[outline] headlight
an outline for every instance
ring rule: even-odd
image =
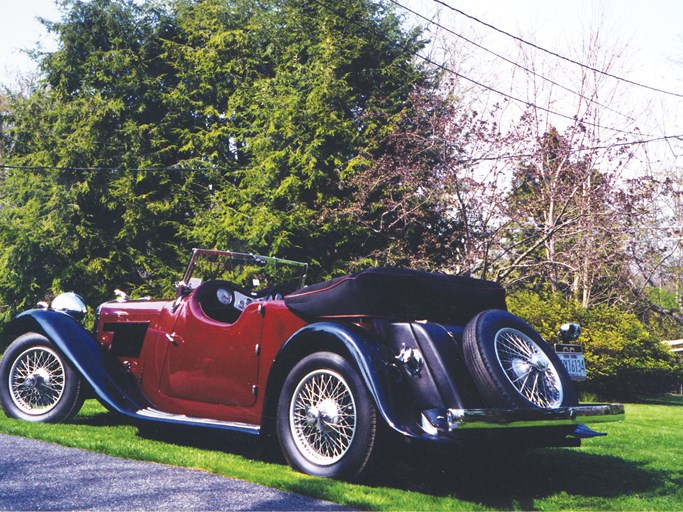
[[[72,292],[67,292],[59,295],[53,300],[50,307],[54,310],[64,313],[78,321],[79,323],[83,321],[87,313],[87,307],[80,296]]]

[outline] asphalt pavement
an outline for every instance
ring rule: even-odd
[[[0,434],[0,510],[120,510],[135,511],[176,510],[180,511],[263,510],[285,511],[298,510],[346,510],[342,506],[196,470],[122,459],[72,448],[67,448],[42,441]]]

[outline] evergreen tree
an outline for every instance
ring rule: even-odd
[[[348,262],[373,250],[365,243],[369,234],[359,232],[358,225],[346,214],[337,215],[341,206],[354,193],[350,184],[356,174],[374,164],[379,143],[394,129],[416,85],[424,82],[427,76],[412,64],[413,54],[420,45],[415,34],[403,34],[398,18],[368,0],[353,0],[326,5],[318,2],[284,1],[274,2],[272,7],[251,15],[249,29],[216,40],[218,44],[230,39],[251,49],[243,51],[255,58],[238,58],[239,63],[226,72],[212,75],[217,82],[209,90],[223,90],[220,102],[207,105],[212,99],[193,95],[195,112],[212,112],[222,123],[211,123],[212,131],[198,131],[186,126],[183,137],[207,148],[204,154],[214,154],[228,147],[233,153],[223,160],[223,181],[216,184],[212,208],[203,210],[192,225],[203,245],[224,245],[311,261],[317,270],[347,269]],[[176,62],[179,75],[195,77],[204,71],[183,54]],[[201,52],[213,55],[222,48],[202,47]],[[208,2],[217,9],[229,9],[224,2]],[[180,91],[170,92],[177,97],[187,97],[183,83]],[[190,4],[193,10],[205,4]],[[195,24],[186,30],[198,31]],[[228,92],[225,84],[236,89]]]
[[[0,189],[0,260],[0,297],[7,315],[66,289],[80,292],[91,304],[108,298],[116,286],[135,294],[170,292],[191,246],[198,245],[273,254],[312,262],[319,269],[335,270],[373,250],[363,242],[368,238],[348,214],[329,215],[354,194],[348,184],[360,169],[368,169],[381,154],[381,144],[409,108],[409,97],[417,85],[428,85],[426,73],[415,66],[412,55],[421,44],[416,33],[403,32],[398,18],[380,3],[358,0],[331,3],[294,0],[182,0],[142,3],[131,0],[65,0],[62,20],[49,26],[59,39],[59,49],[41,60],[43,79],[29,97],[13,99],[3,123],[4,163],[24,168],[7,171]]]

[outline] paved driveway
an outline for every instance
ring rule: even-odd
[[[60,446],[45,442],[0,434],[0,510],[200,510],[204,511],[237,510],[345,510],[342,506],[199,471],[151,463],[132,461]]]

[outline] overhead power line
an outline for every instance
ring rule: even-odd
[[[503,97],[520,104],[534,108],[552,115],[598,129],[603,129],[617,133],[639,137],[655,137],[653,135],[600,125],[596,123],[588,121],[583,121],[575,116],[567,115],[522,99],[489,86],[469,77],[431,59],[418,53],[414,53],[416,57],[439,69],[468,82],[495,93]],[[372,30],[358,21],[351,19],[333,7],[320,0],[311,0],[316,4],[328,10],[346,22],[355,24],[363,29]]]
[[[79,172],[170,172],[198,172],[221,171],[225,171],[226,169],[215,167],[192,168],[186,167],[161,167],[139,168],[125,168],[103,167],[80,167],[58,166],[34,166],[14,165],[0,164],[0,169],[31,171],[44,171],[53,170]]]
[[[557,82],[534,71],[484,46],[441,24],[431,19],[403,4],[395,0],[388,0],[393,4],[399,7],[430,24],[435,26],[468,43],[473,46],[482,50],[514,66],[531,75],[539,78],[574,95],[587,102],[612,112],[629,120],[635,122],[634,118],[619,111],[607,105],[601,103]]]
[[[612,149],[620,147],[623,147],[648,144],[654,142],[659,142],[673,140],[673,139],[683,141],[683,134],[672,136],[664,136],[641,140],[594,146],[580,148],[568,151],[569,155],[592,151]],[[491,157],[476,157],[469,159],[464,159],[463,162],[474,162],[491,161],[526,158],[530,158],[536,156],[534,153],[515,153],[511,154],[499,155]]]
[[[463,16],[489,28],[504,35],[531,47],[560,59],[594,72],[617,80],[635,86],[663,94],[681,98],[683,98],[683,94],[665,90],[644,84],[618,76],[591,66],[542,47],[536,44],[514,35],[508,32],[468,14],[463,11],[452,6],[442,0],[432,0],[435,2]]]
[[[575,151],[576,153],[601,149],[607,149],[632,145],[645,145],[653,142],[677,140],[683,143],[683,134],[671,136],[667,135],[659,136],[634,132],[611,127],[603,126],[590,122],[582,121],[574,116],[569,116],[518,98],[481,83],[417,53],[414,53],[415,56],[436,67],[457,77],[500,95],[511,100],[572,121],[582,123],[586,125],[604,129],[615,132],[636,136],[638,139],[633,141],[616,143],[600,146],[581,148]],[[338,11],[329,5],[319,0],[311,0],[315,3],[331,12],[343,20],[354,24],[362,28],[368,29],[369,27],[363,25],[357,20],[353,20]],[[518,158],[527,157],[530,155],[502,155],[495,157],[486,157],[469,159],[469,161],[480,161],[511,158]]]
[[[574,116],[567,115],[522,99],[489,86],[468,77],[442,64],[440,64],[416,52],[415,56],[436,67],[454,75],[459,78],[502,96],[503,97],[516,102],[539,110],[558,117],[587,126],[590,126],[597,129],[602,129],[618,133],[640,137],[654,137],[654,135],[641,133],[602,125],[589,121],[582,120]]]
[[[142,172],[163,172],[170,171],[203,172],[209,170],[220,170],[217,168],[199,168],[165,167],[138,168],[128,169],[101,167],[73,167],[51,166],[25,166],[0,164],[0,169],[31,171],[43,171],[47,170],[68,171],[111,172],[131,171]],[[616,143],[605,145],[592,146],[569,150],[567,154],[572,155],[584,152],[647,144],[654,142],[674,140],[683,141],[683,134],[672,136],[664,136],[634,141]],[[459,163],[466,163],[503,160],[517,160],[521,158],[531,158],[537,155],[533,153],[512,153],[488,157],[474,157],[461,159]],[[445,143],[450,143],[447,139],[439,138],[439,140]]]
[[[683,140],[683,134],[671,136],[655,136],[601,125],[587,121],[583,121],[575,116],[570,116],[519,98],[482,83],[418,53],[414,53],[416,57],[441,70],[482,88],[490,91],[510,100],[568,120],[588,126],[638,137],[638,140],[576,149],[569,152],[574,153],[634,145],[642,145],[660,141]],[[200,168],[178,167],[165,167],[133,168],[129,169],[102,167],[71,167],[49,166],[24,166],[0,164],[0,169],[34,171],[56,170],[65,171],[116,172],[124,171],[135,172],[197,172],[220,171],[226,170],[213,166]],[[492,161],[497,160],[528,158],[534,154],[508,154],[491,157],[475,157],[466,159],[462,162]],[[358,20],[350,19],[331,6],[319,0],[311,0],[315,3],[347,22],[353,23],[365,29],[371,28],[361,24]],[[489,25],[454,8],[439,0],[433,0],[485,25]],[[529,72],[560,87],[564,87],[515,63],[507,61]],[[424,19],[424,17],[407,8],[395,0],[388,0],[392,3]],[[468,40],[453,31],[454,35],[464,39],[501,58],[506,59],[487,49]],[[494,27],[489,26],[514,38],[520,39]],[[682,95],[665,91],[658,91],[665,93],[683,97]],[[574,91],[570,91],[589,101],[592,101]],[[638,86],[650,88],[641,84],[633,83]],[[582,66],[587,67],[580,63],[566,59]],[[431,21],[445,30],[451,31]],[[614,78],[621,79],[608,74],[602,73]],[[542,51],[550,52],[539,47]],[[596,105],[604,106],[593,101]],[[626,83],[630,81],[623,79]]]

